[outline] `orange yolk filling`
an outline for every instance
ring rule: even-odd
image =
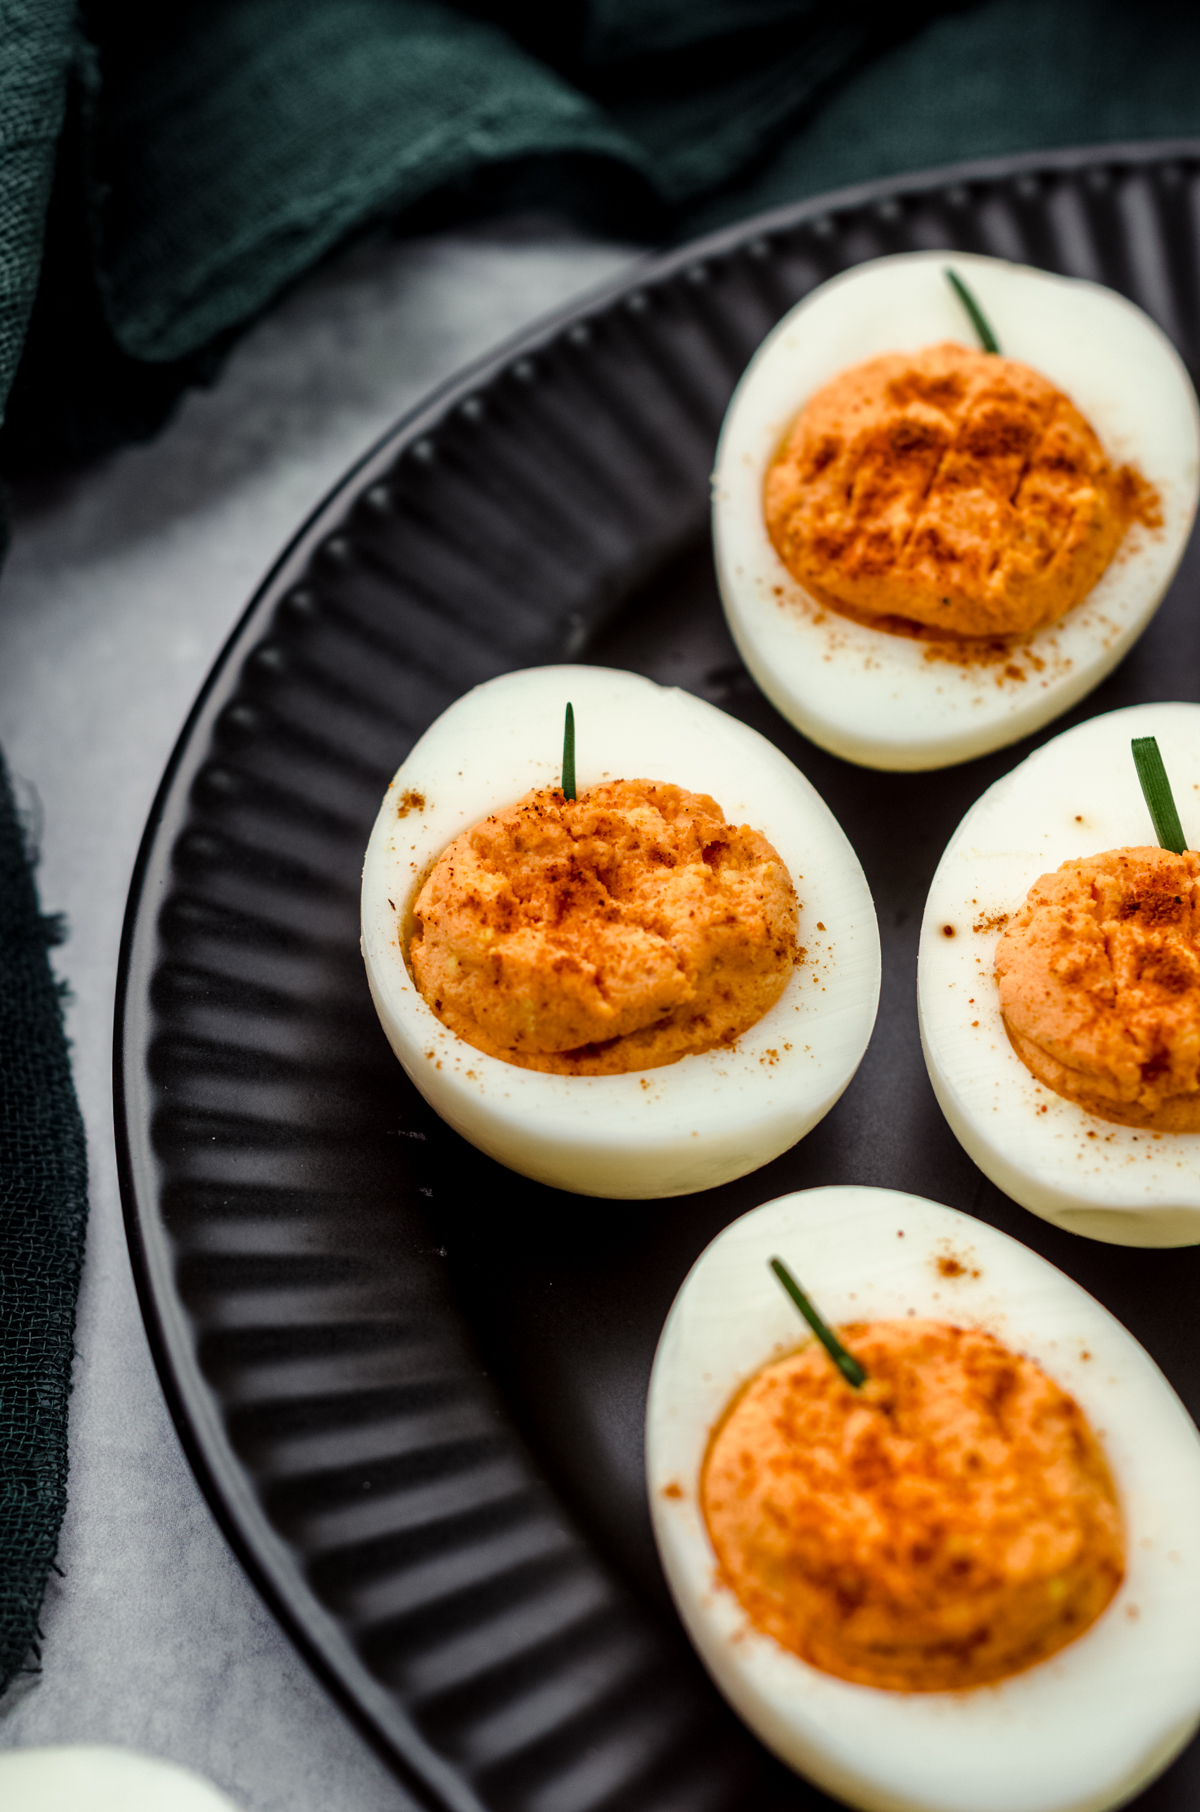
[[[522,1067],[565,1074],[598,1075],[653,1068],[733,1041],[776,1003],[797,960],[797,899],[787,868],[766,838],[749,827],[728,825],[716,801],[669,784],[623,780],[595,786],[568,802],[557,788],[540,790],[480,823],[448,846],[419,893],[409,957],[416,984],[439,1018],[473,1047]]]
[[[1132,467],[1113,468],[1092,428],[1066,395],[1040,374],[1015,361],[946,343],[912,354],[888,354],[844,371],[811,399],[793,423],[766,474],[763,503],[768,533],[786,567],[815,599],[877,627],[955,638],[985,638],[1029,633],[1057,620],[1096,585],[1134,518],[1156,527],[1161,521],[1156,495]]]
[[[1111,1601],[1124,1575],[1124,1536],[1114,1488],[1100,1445],[1078,1406],[1029,1359],[1011,1352],[987,1333],[911,1318],[846,1326],[839,1333],[869,1375],[861,1390],[851,1389],[816,1342],[763,1368],[739,1393],[713,1433],[701,1476],[701,1504],[723,1577],[756,1627],[815,1667],[849,1681],[902,1692],[954,1691],[1000,1680],[1047,1658],[1086,1630]]]
[[[1117,1123],[1165,1132],[1200,1132],[1200,855],[1146,846],[1120,849],[1069,862],[1037,881],[1001,936],[996,951],[996,976],[1005,1025],[1014,1048],[1040,1082],[1098,1116]]]

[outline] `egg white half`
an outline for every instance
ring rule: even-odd
[[[722,429],[714,476],[714,538],[719,584],[732,634],[756,682],[785,717],[820,745],[849,760],[875,768],[916,770],[952,765],[1017,740],[1068,709],[1102,680],[1147,626],[1178,565],[1193,521],[1200,484],[1200,417],[1189,376],[1169,340],[1142,310],[1106,287],[984,257],[939,251],[878,258],[826,282],[789,313],[765,340],[738,385]],[[1134,463],[1159,492],[1165,525],[1158,531],[1132,526],[1109,568],[1089,596],[1057,622],[1016,647],[1009,661],[962,666],[929,652],[934,645],[862,626],[815,602],[783,565],[766,532],[762,499],[764,471],[804,402],[842,370],[885,352],[916,350],[948,339],[974,347],[974,334],[943,274],[949,264],[969,283],[1006,355],[1030,365],[1058,385],[1088,417],[1111,459]]]
[[[417,744],[388,789],[367,849],[362,890],[362,947],[373,999],[396,1056],[429,1104],[468,1140],[515,1171],[566,1190],[612,1197],[665,1197],[711,1187],[759,1167],[793,1145],[833,1106],[858,1066],[873,1028],[880,984],[879,932],[866,879],[848,841],[810,783],[767,739],[705,702],[632,673],[562,665],[513,673],[480,686],[452,705]],[[413,901],[433,862],[457,835],[534,788],[559,784],[564,706],[570,699],[576,716],[578,788],[621,777],[671,782],[717,799],[728,820],[761,829],[789,867],[801,902],[799,942],[807,950],[776,1005],[730,1048],[692,1055],[662,1068],[608,1077],[571,1077],[528,1071],[477,1051],[441,1023],[415,987],[404,960]],[[403,805],[414,794],[424,801],[419,810]]]
[[[1156,841],[1129,749],[1133,736],[1157,736],[1189,846],[1200,847],[1200,704],[1172,703],[1131,707],[1093,718],[1052,740],[985,792],[951,838],[932,881],[923,921],[918,964],[918,1007],[923,1047],[935,1093],[953,1132],[980,1168],[1014,1201],[1064,1228],[1112,1243],[1141,1246],[1200,1244],[1200,1134],[1158,1134],[1108,1123],[1038,1083],[1012,1048],[1002,1023],[993,962],[1003,916],[1020,908],[1032,883],[1067,860]]]
[[[196,1774],[173,1763],[116,1746],[97,1744],[75,1744],[46,1747],[14,1749],[0,1755],[0,1801],[7,1812],[238,1812],[233,1802]]]
[[[955,1210],[900,1192],[848,1185],[795,1193],[761,1206],[726,1228],[696,1262],[674,1302],[655,1356],[647,1414],[647,1473],[653,1524],[667,1580],[688,1632],[719,1688],[765,1743],[789,1764],[864,1812],[1104,1812],[1146,1784],[1185,1745],[1200,1719],[1200,1438],[1182,1403],[1148,1355],[1105,1309],[1066,1276],[1011,1238]],[[1128,1539],[1127,1576],[1112,1604],[1079,1640],[1024,1674],[964,1693],[902,1694],[844,1682],[809,1666],[751,1625],[733,1593],[721,1583],[698,1499],[698,1480],[710,1433],[737,1389],[764,1365],[798,1347],[806,1330],[767,1266],[773,1255],[784,1259],[830,1323],[914,1315],[982,1328],[1035,1361],[1078,1402],[1101,1438],[1117,1487]],[[937,1269],[942,1256],[958,1257],[965,1274],[948,1280]]]

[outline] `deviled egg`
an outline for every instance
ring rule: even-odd
[[[419,741],[388,789],[367,849],[362,889],[362,948],[373,999],[392,1048],[417,1088],[451,1126],[498,1161],[541,1182],[582,1193],[635,1198],[679,1194],[716,1185],[759,1167],[793,1145],[833,1106],[859,1065],[874,1023],[880,983],[879,933],[865,876],[844,834],[805,777],[766,739],[697,698],[630,673],[587,667],[548,667],[505,675],[457,700]],[[575,708],[578,795],[607,782],[649,780],[716,800],[730,826],[748,825],[767,840],[790,874],[798,901],[798,953],[772,1006],[731,1042],[622,1074],[555,1074],[495,1055],[453,1030],[418,987],[411,959],[419,896],[456,839],[540,789],[558,788],[566,703]]]
[[[13,1748],[0,1755],[0,1801],[8,1812],[239,1812],[233,1801],[195,1773],[166,1760],[108,1744],[82,1743],[40,1747]]]
[[[967,814],[946,848],[931,885],[922,926],[918,975],[918,1005],[923,1047],[934,1091],[955,1136],[986,1175],[1019,1204],[1067,1229],[1112,1243],[1143,1246],[1200,1244],[1200,1133],[1159,1131],[1102,1117],[1041,1082],[1017,1053],[1006,1029],[995,975],[998,940],[1036,882],[1069,861],[1154,844],[1153,828],[1131,754],[1132,738],[1155,736],[1171,779],[1185,835],[1200,842],[1200,704],[1171,703],[1134,706],[1094,718],[1056,737],[987,790]]]
[[[918,770],[954,764],[1017,740],[1066,710],[1107,676],[1147,625],[1174,574],[1189,534],[1200,486],[1200,417],[1187,371],[1166,336],[1139,308],[1106,287],[974,255],[930,251],[876,259],[828,281],[792,310],[763,342],[734,394],[722,431],[714,476],[714,543],[719,584],[732,634],[754,679],[783,715],[816,742],[851,761],[884,769]],[[842,409],[855,434],[872,410],[854,388],[856,366],[913,390],[895,398],[908,439],[925,434],[946,492],[936,518],[921,529],[933,553],[948,558],[949,547],[995,514],[990,492],[1011,463],[1014,487],[1024,471],[1019,449],[981,480],[973,442],[939,400],[949,381],[970,401],[983,378],[934,370],[888,376],[889,353],[933,358],[975,344],[970,321],[944,274],[949,267],[970,286],[1008,359],[1030,369],[1016,375],[1034,421],[1047,411],[1078,452],[1087,443],[1110,481],[1124,470],[1155,502],[1119,536],[1115,556],[1075,559],[1098,514],[1092,500],[1080,509],[1060,456],[1046,443],[1041,489],[1015,530],[1013,590],[1034,625],[1052,608],[1040,595],[1047,574],[1074,564],[1087,593],[1046,626],[997,637],[984,614],[975,640],[965,640],[956,596],[925,600],[946,607],[959,635],[939,632],[935,608],[917,634],[891,633],[807,590],[776,550],[764,513],[764,488],[800,410],[830,394],[839,375],[850,381]],[[828,433],[795,483],[798,508],[815,485],[831,482],[845,437]],[[894,540],[901,487],[874,470],[854,478],[856,500],[868,483],[878,495],[881,534]],[[1048,517],[1075,509],[1074,525],[1054,542]],[[926,592],[936,582],[938,561],[922,558]],[[950,432],[950,452],[939,456],[933,442]],[[973,369],[986,363],[977,350],[965,356]],[[818,543],[811,566],[829,565]],[[870,580],[855,591],[871,599]]]
[[[667,1580],[687,1630],[720,1690],[770,1749],[819,1785],[864,1812],[1099,1812],[1122,1803],[1169,1763],[1200,1723],[1200,1439],[1186,1411],[1153,1361],[1109,1313],[1063,1274],[1006,1235],[957,1211],[905,1193],[840,1185],[793,1194],[762,1206],[727,1227],[699,1258],[680,1290],[662,1333],[651,1378],[646,1427],[647,1474],[653,1525]],[[1082,1413],[1103,1450],[1124,1529],[1124,1577],[1098,1619],[1049,1658],[972,1690],[895,1690],[857,1683],[802,1660],[753,1621],[718,1562],[701,1499],[714,1438],[764,1369],[806,1348],[804,1325],[768,1266],[780,1257],[853,1350],[852,1324],[927,1321],[973,1332],[980,1347],[996,1342],[1036,1368]],[[1000,1570],[1020,1572],[1031,1557],[1015,1553]]]

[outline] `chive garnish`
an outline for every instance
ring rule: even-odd
[[[957,295],[970,319],[984,351],[988,353],[999,354],[1000,348],[991,327],[971,292],[955,271],[947,267],[944,271],[944,275]]]
[[[1154,736],[1131,739],[1131,748],[1141,787],[1160,846],[1178,855],[1184,853],[1186,846],[1181,825],[1162,757]]]
[[[575,729],[572,703],[567,702],[565,713],[561,787],[565,798],[572,801],[576,799],[575,755]]]
[[[782,1261],[773,1257],[769,1262],[777,1278],[848,1383],[855,1389],[861,1388],[867,1377],[865,1369],[843,1346],[821,1317]]]

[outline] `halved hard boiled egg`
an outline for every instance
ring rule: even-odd
[[[647,1411],[646,1456],[653,1525],[670,1589],[690,1636],[719,1688],[769,1749],[824,1788],[864,1812],[1101,1812],[1126,1800],[1170,1762],[1200,1723],[1200,1437],[1178,1397],[1148,1355],[1101,1305],[1055,1268],[1001,1232],[949,1208],[900,1192],[847,1185],[795,1193],[758,1208],[727,1227],[699,1258],[676,1297],[656,1352]],[[832,1325],[916,1317],[984,1331],[1034,1363],[1081,1408],[1102,1446],[1125,1523],[1126,1571],[1115,1597],[1082,1636],[1027,1670],[970,1691],[895,1691],[855,1684],[811,1666],[753,1625],[719,1569],[697,1493],[712,1433],[747,1380],[804,1343],[806,1329],[767,1265],[778,1255]]]
[[[770,742],[707,703],[631,673],[562,665],[512,673],[478,687],[453,704],[419,741],[388,789],[367,849],[362,889],[362,947],[373,999],[392,1048],[417,1088],[451,1126],[498,1161],[541,1182],[585,1194],[637,1198],[673,1195],[711,1187],[759,1167],[793,1145],[833,1106],[859,1065],[874,1023],[881,980],[876,915],[862,869],[839,826],[805,777]],[[800,899],[799,940],[803,953],[775,1004],[730,1046],[691,1054],[661,1067],[615,1075],[564,1075],[523,1068],[476,1048],[445,1026],[414,984],[407,959],[416,895],[442,852],[463,832],[535,789],[559,785],[565,704],[571,701],[577,725],[577,789],[616,779],[664,781],[717,800],[728,822],[761,830],[788,867]]]
[[[1017,1054],[1005,1030],[994,973],[997,941],[1009,917],[1020,908],[1034,882],[1068,860],[1156,842],[1129,747],[1134,737],[1156,737],[1190,847],[1200,844],[1200,704],[1172,703],[1135,706],[1096,717],[1054,738],[985,792],[964,818],[941,859],[928,895],[920,942],[918,1004],[923,1047],[936,1096],[956,1137],[985,1174],[1019,1204],[1071,1231],[1112,1243],[1143,1246],[1200,1244],[1200,1134],[1147,1131],[1101,1118],[1039,1082]]]
[[[8,1812],[238,1812],[235,1803],[195,1773],[168,1761],[111,1744],[80,1744],[11,1749],[0,1756],[0,1801]]]
[[[813,740],[850,761],[883,769],[920,770],[961,762],[1021,738],[1068,709],[1111,671],[1149,622],[1178,565],[1193,521],[1200,484],[1200,416],[1187,370],[1165,335],[1139,308],[1106,287],[984,257],[939,251],[888,256],[857,267],[820,286],[782,320],[756,353],[733,396],[721,435],[714,476],[714,543],[719,584],[732,634],[753,677],[779,711]],[[853,619],[810,595],[784,564],[766,530],[763,497],[766,471],[798,411],[839,373],[883,354],[916,352],[943,342],[977,345],[965,311],[945,278],[949,266],[970,286],[1005,354],[1049,379],[1088,418],[1113,466],[1133,465],[1158,494],[1161,527],[1132,523],[1095,587],[1054,623],[987,648],[891,633]]]

